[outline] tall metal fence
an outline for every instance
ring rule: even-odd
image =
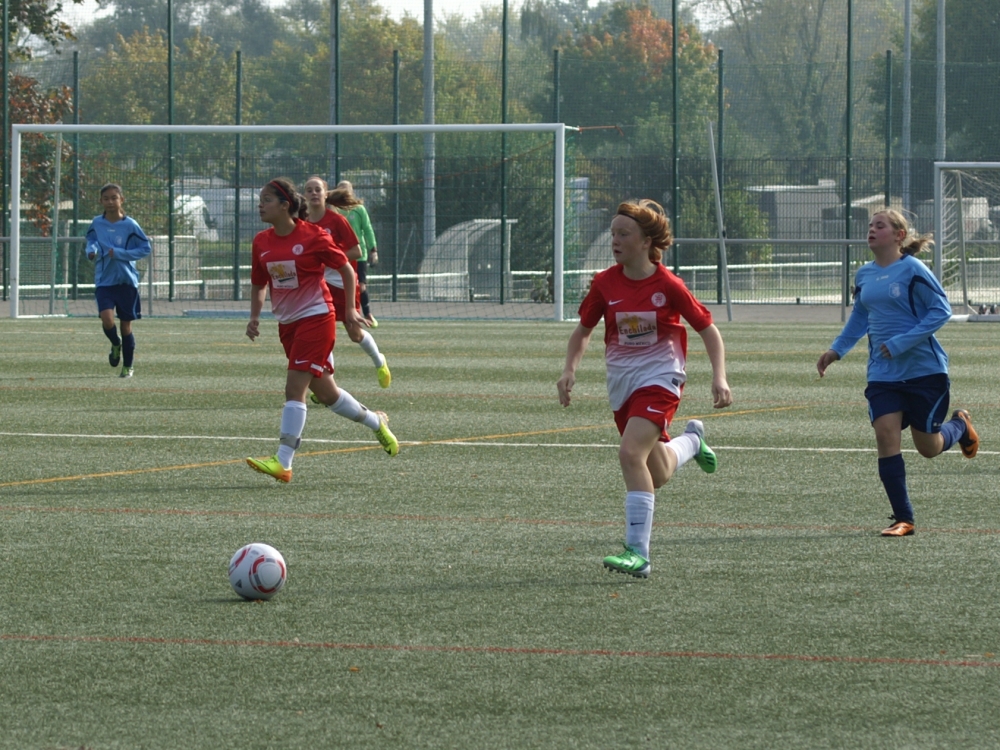
[[[686,104],[674,129],[665,98],[661,117],[621,124],[613,103],[562,85],[557,60],[509,65],[507,94],[519,116],[543,122],[558,117],[578,129],[570,140],[567,158],[567,279],[567,305],[572,306],[594,270],[611,262],[601,249],[608,218],[622,198],[649,197],[661,201],[676,218],[679,241],[667,261],[706,301],[722,301],[708,122],[714,126],[734,302],[843,302],[844,271],[864,259],[863,239],[871,210],[889,204],[907,209],[920,231],[931,231],[934,113],[926,104],[933,82],[933,63],[914,62],[915,103],[909,127],[913,135],[909,158],[902,152],[899,61],[878,58],[853,63],[854,91],[848,100],[843,62],[824,63],[807,72],[827,82],[818,103],[769,100],[779,79],[807,75],[806,66],[724,65],[721,54],[700,97],[683,92],[694,84],[682,78],[679,95]],[[166,297],[224,295],[237,302],[245,293],[250,237],[261,228],[255,214],[255,193],[266,180],[281,173],[300,181],[313,174],[351,178],[372,209],[382,262],[370,285],[373,298],[393,303],[413,292],[429,251],[425,230],[425,142],[371,137],[236,140],[230,137],[182,140],[70,139],[64,144],[58,230],[61,237],[79,237],[97,210],[97,187],[110,179],[126,185],[127,210],[169,249],[150,273],[169,280]],[[551,214],[537,208],[551,197],[551,151],[543,143],[495,138],[437,138],[435,150],[435,235],[478,220],[509,228],[510,293],[533,303],[551,298]],[[270,61],[226,59],[214,69],[178,61],[175,80],[212,80],[211,101],[187,101],[175,123],[316,124],[329,121],[329,92],[289,90],[287,101],[274,101]],[[68,87],[74,106],[68,116],[85,125],[104,112],[97,85],[108,80],[145,82],[146,121],[166,122],[164,65],[151,63],[109,64],[105,59],[75,56],[16,65],[13,74],[34,78],[42,88]],[[22,284],[39,287],[39,304],[58,307],[46,285],[59,276],[64,301],[86,296],[89,270],[71,239],[52,243],[45,222],[21,224],[29,245],[44,246],[36,267],[22,267]],[[367,71],[368,92],[362,108],[343,107],[342,124],[391,123],[413,109],[421,94],[417,78],[399,78],[400,61],[389,58]],[[444,102],[455,102],[459,85],[476,80],[474,114],[482,121],[499,121],[502,69],[494,63],[438,66],[435,77]],[[949,158],[1000,159],[1000,141],[962,140],[961,133],[989,132],[990,112],[982,111],[983,122],[962,122]],[[994,92],[1000,65],[950,65],[947,79],[967,91]],[[52,159],[29,165],[41,192],[21,199],[50,204],[56,192]],[[800,118],[774,120],[769,111],[800,107]],[[997,251],[995,225],[984,240],[983,258]],[[3,298],[7,298],[9,249],[4,241]],[[988,269],[982,288],[1000,287]],[[675,142],[678,183],[674,192]]]

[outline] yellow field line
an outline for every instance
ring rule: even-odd
[[[243,463],[244,458],[217,461],[157,467],[44,478],[0,483],[0,488],[82,480],[111,477],[131,476],[162,472],[188,470]],[[506,439],[556,434],[607,428],[609,423],[602,424],[529,431],[472,437],[409,442],[403,444],[407,447],[414,447],[489,440]],[[695,417],[700,419],[735,416],[765,412],[769,413],[806,408],[801,406],[784,407],[712,413]],[[380,445],[372,445],[315,451],[298,451],[297,456],[321,456],[382,449]]]

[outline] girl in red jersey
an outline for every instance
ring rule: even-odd
[[[565,367],[557,385],[560,403],[568,407],[576,373],[593,331],[603,317],[605,324],[605,352],[609,398],[620,435],[619,459],[626,487],[625,509],[626,536],[624,553],[603,558],[607,569],[646,579],[651,571],[649,549],[656,489],[664,485],[681,465],[692,459],[708,474],[717,469],[717,457],[704,440],[704,429],[700,420],[690,420],[681,436],[672,440],[666,431],[677,409],[686,378],[687,335],[682,316],[703,339],[713,372],[712,389],[714,408],[725,408],[733,402],[726,376],[724,342],[707,309],[695,299],[683,282],[660,263],[663,251],[672,244],[671,228],[661,206],[652,200],[621,203],[611,224],[612,249],[616,265],[596,275],[580,308],[580,322],[569,339]]]
[[[259,211],[261,220],[273,227],[257,234],[253,240],[250,319],[245,334],[253,341],[260,335],[259,322],[266,295],[270,289],[272,310],[279,323],[279,334],[288,362],[278,453],[266,459],[246,458],[250,467],[283,482],[290,482],[292,461],[300,442],[306,419],[306,394],[310,390],[335,413],[365,425],[374,431],[379,443],[391,457],[398,453],[398,442],[388,427],[386,414],[369,410],[336,384],[333,377],[333,352],[336,318],[332,299],[324,277],[324,267],[335,268],[342,278],[346,292],[353,296],[356,283],[354,273],[346,256],[323,229],[301,220],[305,210],[304,201],[290,181],[279,178],[268,183],[260,192]],[[348,308],[344,320],[357,324],[358,312]]]
[[[327,183],[319,176],[311,176],[303,187],[307,206],[306,220],[326,230],[350,260],[352,268],[357,272],[357,263],[362,253],[358,238],[347,219],[340,213],[328,207],[327,200],[330,192]],[[360,345],[373,362],[380,387],[387,388],[391,385],[391,372],[373,337],[361,324],[348,323],[345,312],[347,307],[344,287],[340,274],[334,269],[328,268],[325,273],[326,281],[329,286],[338,319],[342,321],[351,340]],[[356,283],[353,303],[356,310],[361,311],[360,283]],[[313,401],[318,402],[314,394]]]

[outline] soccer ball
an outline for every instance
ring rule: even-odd
[[[256,542],[241,547],[233,556],[230,562],[228,572],[230,584],[236,593],[246,599],[270,599],[279,592],[286,582],[287,570],[284,559],[279,551],[267,544]]]

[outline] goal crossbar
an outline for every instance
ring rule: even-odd
[[[12,130],[10,267],[9,268],[11,318],[17,318],[19,305],[21,178],[21,146],[23,134],[80,134],[145,133],[202,135],[215,134],[303,134],[412,134],[479,133],[551,133],[554,139],[553,256],[553,282],[554,320],[563,321],[564,286],[563,282],[565,222],[565,178],[566,130],[577,130],[562,123],[495,123],[491,124],[460,124],[442,125],[420,124],[394,125],[295,125],[273,126],[251,125],[124,125],[12,124]]]

